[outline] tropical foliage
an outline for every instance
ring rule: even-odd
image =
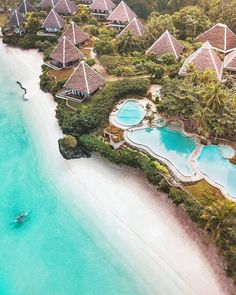
[[[77,136],[81,134],[87,133],[97,129],[101,126],[108,124],[109,115],[117,101],[129,95],[145,95],[147,91],[148,87],[148,81],[143,79],[125,79],[123,80],[114,82],[107,84],[107,86],[97,94],[86,104],[81,105],[81,107],[77,109],[77,111],[72,113],[67,110],[63,103],[58,106],[57,112],[57,116],[60,125],[64,133],[73,135]]]
[[[235,138],[236,130],[236,117],[235,94],[235,88],[229,88],[217,81],[213,73],[209,69],[206,72],[202,73],[195,71],[187,77],[183,79],[176,78],[172,79],[167,78],[164,83],[161,92],[163,98],[157,106],[158,111],[170,117],[178,117],[187,120],[188,129],[192,125],[192,131],[196,131],[200,134],[206,136],[214,136],[219,137],[223,135],[224,137]],[[193,124],[189,124],[190,121]]]

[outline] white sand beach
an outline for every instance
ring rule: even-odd
[[[133,169],[114,166],[96,156],[86,159],[66,161],[61,156],[58,150],[57,141],[62,135],[55,117],[56,104],[51,96],[39,90],[39,76],[41,71],[42,57],[37,51],[23,51],[19,49],[5,47],[1,43],[0,51],[8,60],[8,65],[16,80],[20,81],[27,90],[28,102],[22,102],[23,113],[29,125],[34,140],[39,142],[37,151],[43,165],[51,163],[48,175],[51,179],[58,179],[56,189],[68,192],[64,205],[72,207],[74,215],[84,210],[91,218],[87,227],[96,227],[100,235],[107,239],[107,249],[120,257],[126,266],[133,271],[145,289],[145,294],[164,295],[192,294],[223,295],[233,294],[233,289],[229,281],[225,276],[223,269],[213,247],[207,248],[206,244],[200,236],[199,232],[183,213],[180,209],[175,208],[169,200],[162,194],[154,190],[142,176],[140,172]],[[78,191],[84,191],[82,195],[77,195]]]

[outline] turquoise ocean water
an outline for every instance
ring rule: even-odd
[[[137,286],[130,271],[119,261],[119,257],[106,251],[101,246],[102,242],[96,240],[97,235],[85,229],[81,219],[73,217],[67,206],[66,208],[61,201],[62,197],[56,189],[56,184],[48,180],[45,171],[46,167],[41,166],[31,135],[27,129],[20,107],[22,103],[22,93],[15,81],[12,81],[10,73],[6,72],[6,67],[0,59],[0,164],[0,295],[7,295],[101,295],[120,294],[125,295],[144,294]],[[30,219],[20,227],[16,228],[10,224],[17,213],[22,210],[33,210]]]

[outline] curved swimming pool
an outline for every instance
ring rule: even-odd
[[[141,145],[145,148],[146,147],[158,156],[169,161],[183,176],[188,177],[192,176],[195,174],[190,165],[189,162],[190,155],[193,153],[197,146],[197,144],[194,138],[184,135],[181,131],[173,130],[168,126],[160,128],[150,128],[138,129],[128,133],[128,137],[134,144]]]
[[[116,116],[116,119],[115,119],[117,123],[123,126],[127,126],[128,127],[138,125],[144,118],[146,113],[143,106],[137,101],[135,100],[127,100],[121,107]]]
[[[208,146],[203,146],[202,150],[197,159],[197,165],[200,172],[206,176],[209,180],[209,181],[219,185],[224,188],[224,189],[231,197],[236,198],[236,165],[230,163],[228,159],[224,156],[229,154],[229,148],[225,146],[225,149],[222,153],[222,146],[210,145]]]

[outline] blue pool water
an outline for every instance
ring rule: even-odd
[[[124,103],[124,104],[120,109],[116,117],[116,121],[120,124],[124,126],[129,126],[138,125],[143,119],[145,115],[145,111],[143,107],[138,101],[133,100],[129,100]]]
[[[163,128],[143,129],[136,130],[128,134],[129,139],[135,143],[146,146],[150,149],[157,155],[166,159],[169,160],[180,173],[185,176],[192,176],[194,173],[191,168],[188,162],[189,157],[196,148],[196,143],[194,139],[190,137],[185,136],[182,132],[173,130],[167,127],[163,127]]]
[[[106,242],[96,240],[97,236],[94,231],[90,231],[83,225],[91,221],[81,219],[79,213],[77,218],[72,215],[68,206],[64,206],[63,198],[57,190],[56,180],[53,182],[46,177],[47,167],[42,167],[33,140],[22,115],[20,105],[22,101],[22,93],[15,82],[11,80],[11,74],[0,70],[0,87],[1,91],[0,100],[0,189],[1,204],[0,209],[0,295],[7,295],[113,295],[127,295],[140,294],[132,275],[114,254],[105,251],[101,244]],[[33,210],[30,218],[26,223],[17,228],[11,225],[15,215],[22,210]],[[7,66],[3,63],[0,52],[0,68],[6,70]]]
[[[197,160],[197,164],[200,171],[207,176],[210,180],[223,186],[228,194],[236,199],[236,165],[231,164],[228,159],[224,159],[224,152],[222,155],[221,147],[213,145],[204,146]],[[227,155],[229,151],[227,148]]]

